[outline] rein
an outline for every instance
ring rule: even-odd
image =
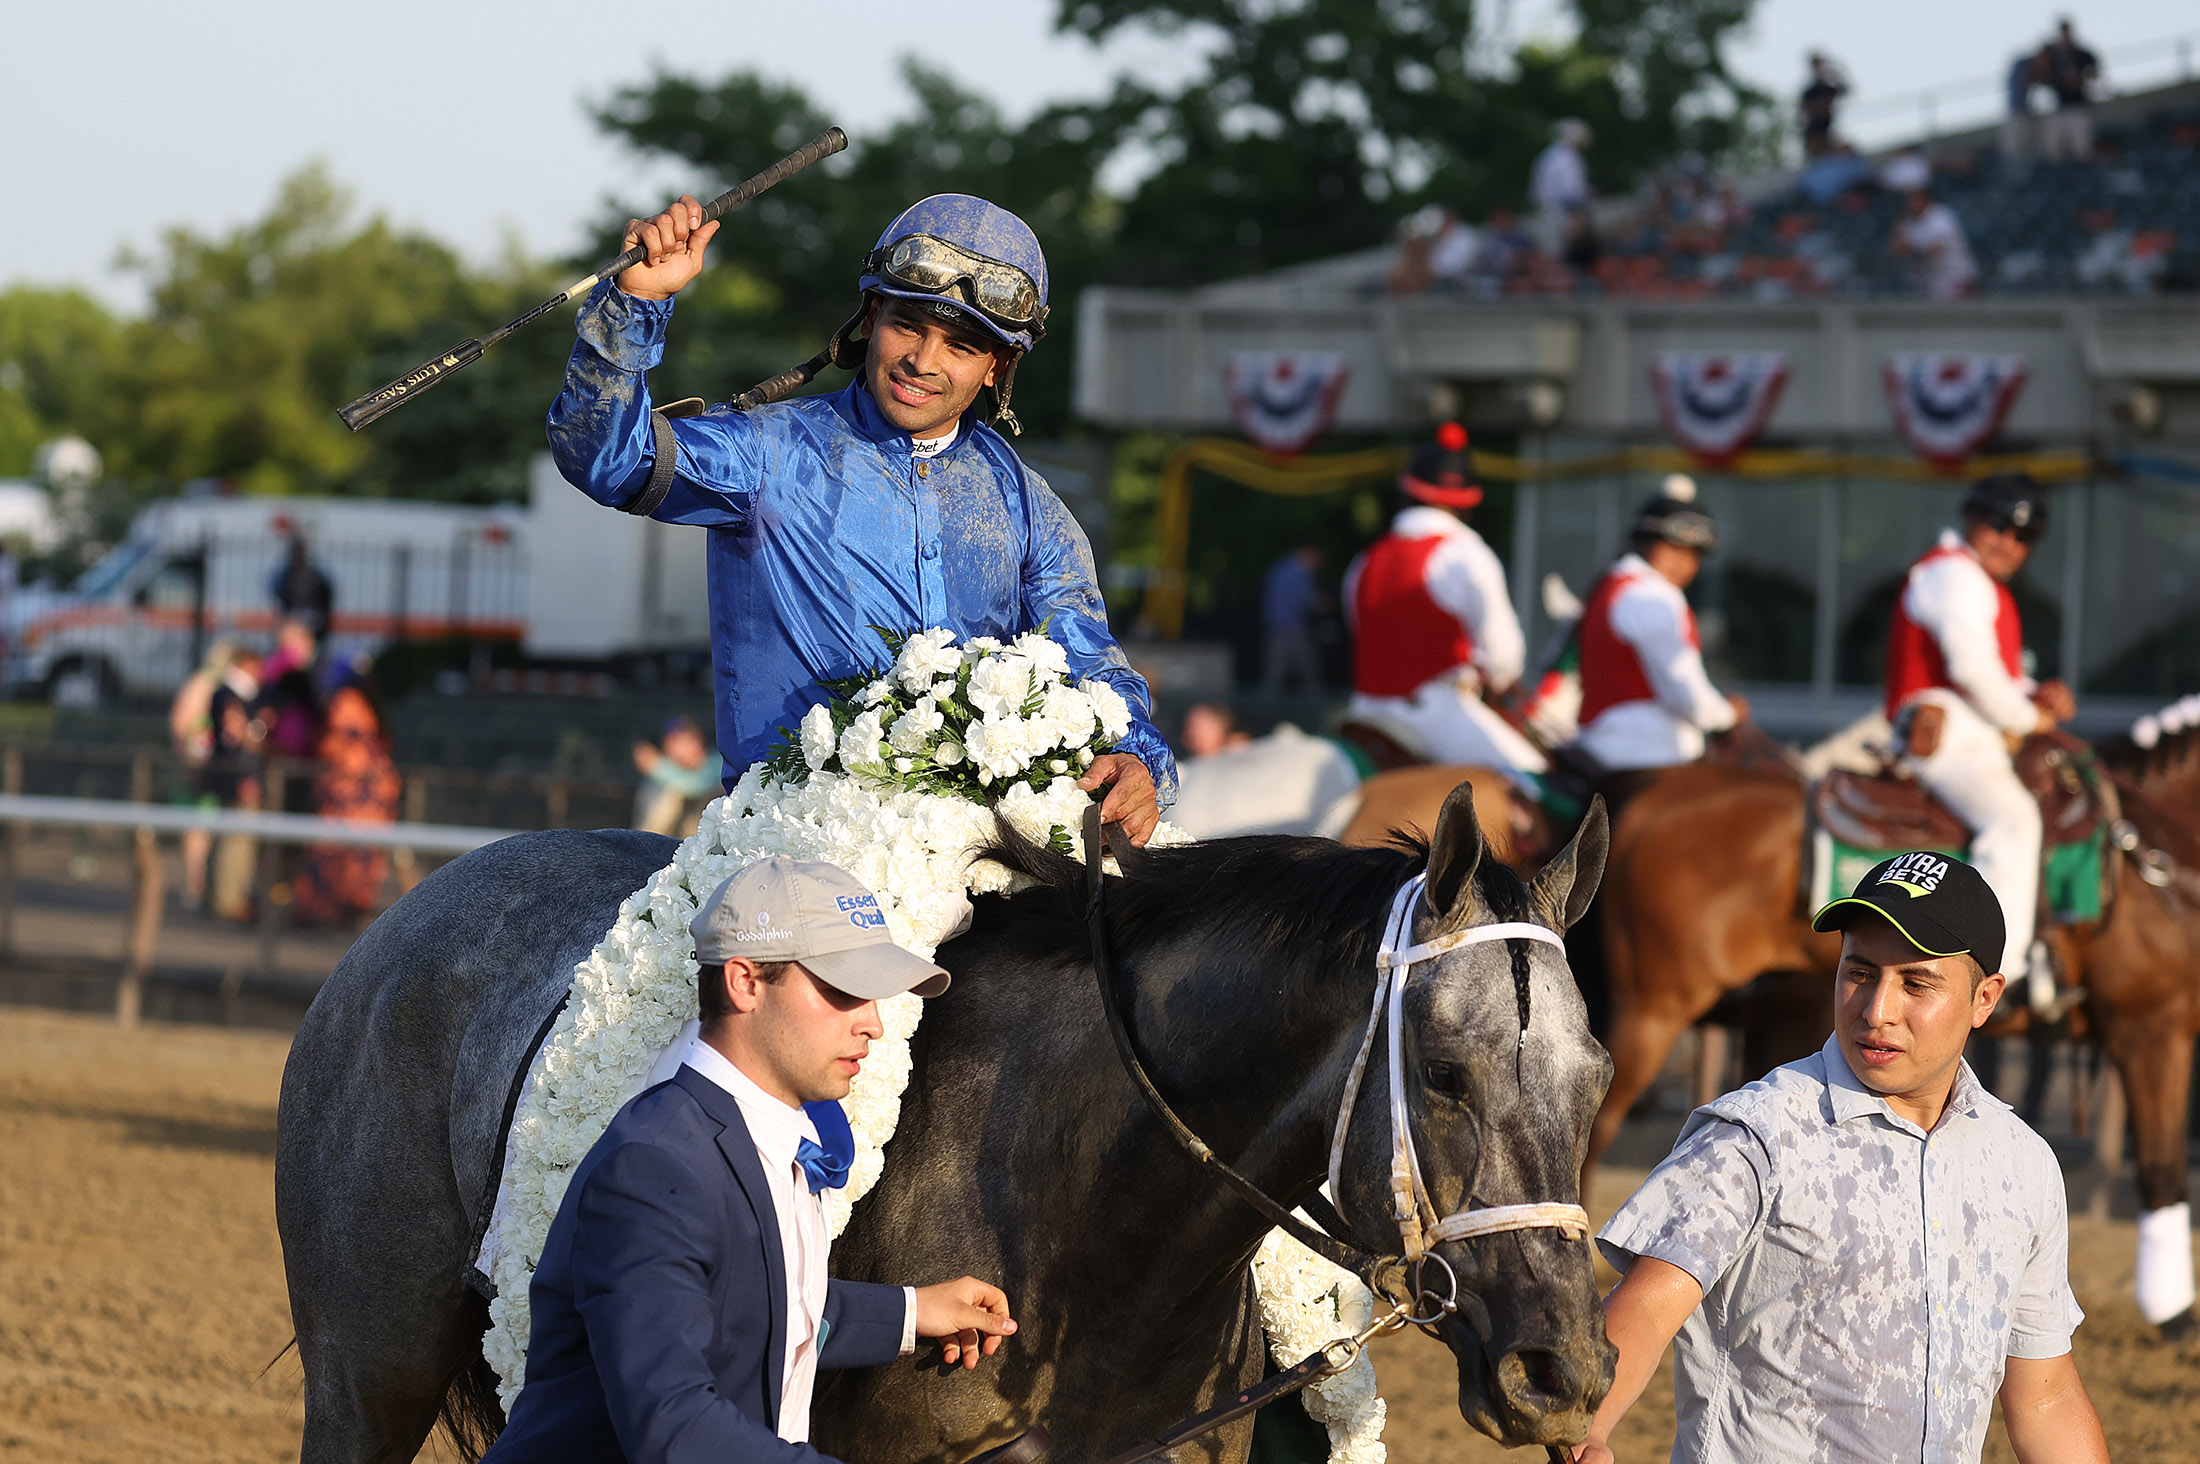
[[[1387,1012],[1390,1110],[1394,1137],[1392,1189],[1403,1254],[1383,1256],[1308,1224],[1221,1158],[1176,1114],[1153,1082],[1136,1050],[1123,1013],[1103,900],[1105,837],[1098,802],[1085,811],[1081,833],[1087,873],[1087,922],[1100,998],[1120,1061],[1148,1106],[1187,1154],[1213,1171],[1262,1217],[1392,1302],[1392,1311],[1356,1335],[1331,1342],[1283,1372],[1112,1457],[1105,1464],[1136,1464],[1347,1369],[1373,1337],[1411,1325],[1429,1326],[1458,1309],[1458,1277],[1431,1248],[1444,1242],[1525,1229],[1550,1228],[1587,1240],[1589,1217],[1579,1204],[1537,1203],[1463,1209],[1440,1218],[1423,1183],[1406,1104],[1402,1062],[1403,994],[1415,966],[1462,946],[1498,940],[1538,940],[1563,947],[1563,938],[1544,926],[1512,921],[1451,932],[1419,945],[1405,945],[1425,886],[1425,873],[1407,882],[1393,902],[1377,964],[1379,973],[1370,1021],[1345,1089],[1331,1148],[1328,1192],[1338,1195],[1343,1148],[1367,1060]],[[1025,1464],[1032,1442],[1045,1450],[1045,1431],[1036,1430],[971,1464]],[[1423,1264],[1430,1257],[1445,1268],[1450,1294],[1442,1299],[1418,1288]],[[1347,1229],[1332,1201],[1310,1196],[1305,1209]],[[1554,1464],[1566,1464],[1572,1451],[1553,1445],[1547,1451]],[[1521,1045],[1526,1043],[1527,1010],[1523,997]],[[1435,1307],[1427,1316],[1414,1314],[1424,1299]]]

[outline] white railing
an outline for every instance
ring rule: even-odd
[[[135,1025],[141,1016],[145,980],[152,968],[164,915],[166,872],[158,844],[160,835],[202,832],[211,836],[248,838],[262,845],[257,882],[260,970],[272,969],[282,927],[281,908],[271,896],[272,864],[266,847],[286,845],[361,847],[394,851],[402,888],[415,880],[414,855],[460,855],[524,831],[463,826],[342,820],[295,813],[200,809],[147,803],[0,793],[0,827],[8,831],[0,844],[0,952],[13,949],[21,832],[29,826],[136,831],[131,924],[116,997],[116,1020],[125,1027]],[[241,979],[241,971],[225,981],[225,993]]]

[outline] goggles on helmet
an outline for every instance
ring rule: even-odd
[[[1028,329],[1034,339],[1042,335],[1048,311],[1031,276],[1019,268],[975,253],[937,236],[919,233],[903,237],[886,248],[873,250],[864,262],[864,270],[906,288],[951,298],[961,295],[973,307],[1005,327]]]

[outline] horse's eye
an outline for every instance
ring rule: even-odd
[[[1466,1081],[1464,1072],[1454,1063],[1433,1061],[1424,1065],[1423,1075],[1424,1087],[1455,1096],[1464,1096],[1466,1092]]]

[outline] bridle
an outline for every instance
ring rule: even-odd
[[[1492,923],[1449,932],[1419,945],[1407,945],[1416,908],[1424,895],[1426,874],[1414,875],[1394,897],[1377,961],[1378,977],[1369,1023],[1346,1084],[1330,1150],[1328,1199],[1310,1195],[1302,1208],[1321,1223],[1317,1230],[1219,1157],[1173,1110],[1154,1084],[1136,1049],[1123,1014],[1103,903],[1105,842],[1097,804],[1084,815],[1083,843],[1087,873],[1087,922],[1102,1003],[1120,1060],[1146,1103],[1183,1149],[1218,1176],[1266,1219],[1326,1259],[1352,1272],[1398,1307],[1405,1321],[1427,1325],[1458,1309],[1457,1277],[1433,1246],[1511,1231],[1553,1229],[1586,1242],[1590,1231],[1588,1212],[1579,1204],[1533,1203],[1462,1209],[1440,1217],[1422,1179],[1407,1106],[1402,1055],[1404,993],[1416,966],[1456,948],[1498,940],[1534,940],[1563,947],[1563,937],[1545,926],[1523,922]],[[1401,1247],[1397,1254],[1378,1254],[1344,1237],[1348,1229],[1335,1206],[1347,1133],[1376,1034],[1386,1028],[1393,1152],[1391,1188]],[[1432,1255],[1450,1279],[1447,1294],[1438,1297],[1419,1286],[1424,1263]],[[1425,1317],[1417,1313],[1425,1300],[1436,1309]],[[1521,1043],[1526,1041],[1525,1007]]]
[[[1511,1231],[1552,1227],[1586,1242],[1590,1232],[1588,1212],[1578,1204],[1544,1202],[1465,1208],[1440,1216],[1422,1178],[1407,1105],[1403,1057],[1404,995],[1416,965],[1465,946],[1505,940],[1537,940],[1564,949],[1563,937],[1546,926],[1528,922],[1489,923],[1448,932],[1418,945],[1409,945],[1414,914],[1425,893],[1426,874],[1416,874],[1395,895],[1377,960],[1378,977],[1368,1026],[1346,1084],[1332,1140],[1327,1174],[1331,1199],[1342,1193],[1341,1164],[1357,1096],[1378,1031],[1387,1028],[1388,1094],[1393,1144],[1391,1176],[1392,1216],[1399,1228],[1404,1261],[1418,1270],[1437,1244]],[[1519,1046],[1526,1047],[1528,1012],[1523,1005]],[[1450,1302],[1456,1303],[1456,1276],[1452,1277]]]

